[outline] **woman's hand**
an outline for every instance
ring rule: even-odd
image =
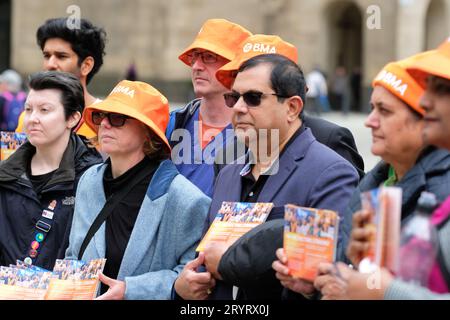
[[[124,299],[126,286],[125,282],[113,279],[106,276],[102,273],[99,273],[99,280],[103,283],[109,287],[108,291],[102,295],[96,298],[96,300],[122,300]]]
[[[384,268],[378,270],[372,273],[364,274],[352,269],[343,263],[340,262],[336,264],[328,263],[323,263],[319,265],[319,275],[315,280],[314,284],[317,290],[321,291],[323,300],[379,300],[383,299],[385,291],[393,279],[393,276]]]
[[[362,259],[367,253],[369,249],[370,245],[370,239],[373,235],[374,230],[367,228],[371,218],[371,212],[366,210],[361,210],[354,213],[352,221],[352,230],[349,243],[347,250],[347,257],[349,258],[353,265],[357,267]]]

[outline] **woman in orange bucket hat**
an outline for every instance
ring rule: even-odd
[[[450,176],[450,154],[445,150],[440,150],[428,144],[423,137],[424,118],[425,110],[420,103],[424,90],[420,83],[408,73],[408,68],[429,53],[423,53],[404,60],[386,65],[373,81],[374,91],[371,98],[372,110],[366,121],[366,126],[371,128],[373,137],[372,152],[384,160],[365,176],[351,200],[350,209],[353,213],[353,227],[347,252],[348,257],[354,266],[362,269],[361,258],[366,254],[370,234],[368,222],[370,213],[363,211],[356,211],[361,208],[360,193],[376,188],[380,185],[402,187],[402,219],[406,219],[414,212],[420,192],[424,190],[434,193],[440,202],[449,194]],[[319,274],[314,283],[315,288],[320,291],[324,299],[404,299],[413,298],[415,294],[405,295],[396,295],[399,287],[391,288],[395,276],[384,267],[379,270],[379,287],[370,290],[367,285],[369,277],[375,277],[370,273],[360,273],[339,262],[337,265],[323,263],[319,268]],[[274,263],[274,267],[281,279],[288,288],[293,288],[297,281],[285,275],[284,252],[280,249],[277,253],[280,260]],[[419,294],[415,297],[422,300],[428,296]]]
[[[102,164],[94,167],[81,178],[79,183],[69,247],[66,253],[66,258],[88,260],[103,258],[107,259],[104,271],[100,276],[102,283],[100,299],[170,299],[173,283],[185,263],[193,259],[195,255],[194,249],[202,234],[202,228],[211,200],[179,173],[170,159],[170,147],[164,133],[169,119],[169,107],[167,99],[153,87],[143,82],[121,81],[104,101],[88,107],[83,115],[87,125],[96,132],[100,146],[110,157]]]
[[[341,281],[335,277],[324,283],[323,290],[328,291],[331,296],[338,291],[342,292],[333,297],[338,298],[349,298],[350,294],[362,289],[357,298],[388,299],[421,299],[450,299],[450,252],[449,248],[450,238],[450,196],[431,214],[431,223],[435,226],[438,233],[438,252],[427,281],[427,285],[423,286],[407,282],[394,277],[383,268],[378,276],[380,286],[378,290],[368,290],[364,283],[367,277],[348,269],[340,264]],[[420,100],[420,105],[424,112],[424,123],[423,136],[425,143],[433,145],[450,150],[450,37],[436,49],[417,55],[407,68],[408,72],[421,87],[426,89]],[[440,184],[447,190],[447,196],[450,192],[449,183],[444,181]],[[449,172],[450,165],[444,171]],[[333,285],[336,290],[330,290]],[[323,268],[330,269],[330,265]],[[342,281],[343,277],[347,281]]]

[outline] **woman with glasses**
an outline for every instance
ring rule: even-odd
[[[379,284],[377,290],[368,290],[366,283],[369,275],[363,274],[350,269],[343,264],[333,268],[329,265],[323,265],[321,270],[323,274],[316,282],[316,286],[324,293],[328,299],[348,299],[352,298],[361,299],[421,299],[450,299],[450,196],[434,211],[431,217],[431,222],[437,228],[439,242],[437,257],[433,266],[426,286],[415,285],[394,277],[390,272],[383,268],[376,276]],[[450,151],[450,38],[434,50],[419,55],[408,69],[409,74],[426,89],[420,103],[425,111],[425,121],[423,133],[424,140],[428,143]],[[365,239],[354,237],[353,243],[364,243]],[[449,182],[441,184],[450,194]],[[355,254],[359,250],[354,250]]]
[[[402,221],[408,219],[416,208],[421,191],[427,191],[435,194],[439,201],[443,201],[450,192],[450,152],[430,146],[430,141],[423,137],[425,109],[420,103],[420,99],[424,92],[423,87],[407,72],[407,68],[414,64],[421,55],[386,65],[373,81],[374,90],[371,97],[372,110],[365,123],[372,131],[372,153],[381,157],[382,161],[364,177],[352,198],[349,208],[353,213],[353,227],[347,252],[347,256],[355,267],[359,267],[362,258],[367,255],[369,248],[369,238],[374,235],[370,227],[371,212],[361,210],[360,193],[383,186],[394,186],[402,188],[402,202],[401,215]],[[339,264],[339,270],[332,264],[323,264],[320,269],[320,276],[315,279],[315,286],[326,299],[371,299],[382,298],[387,285],[394,278],[387,269],[383,269],[376,275],[380,281],[376,289],[368,290],[367,279],[375,275],[360,273],[352,270],[344,264]],[[278,249],[277,254],[279,259],[273,265],[278,277],[287,288],[294,289],[299,286],[300,282],[287,275],[285,266],[286,258],[282,249]],[[343,283],[347,284],[349,290],[344,289]]]
[[[164,134],[169,118],[169,108],[167,99],[151,86],[141,82],[122,81],[113,90],[105,101],[88,107],[84,114],[85,122],[97,133],[99,145],[110,157],[104,164],[94,167],[83,176],[80,181],[69,247],[66,254],[67,258],[87,261],[100,258],[107,258],[103,274],[99,275],[102,282],[100,299],[170,299],[174,280],[186,262],[194,258],[196,245],[201,236],[203,224],[211,200],[179,173],[170,159],[170,147]]]
[[[24,129],[28,140],[6,160],[1,162],[0,169],[0,266],[16,265],[17,259],[52,271],[56,260],[63,258],[68,245],[68,239],[74,207],[76,186],[81,175],[91,166],[101,162],[101,158],[93,153],[74,132],[74,128],[79,124],[84,107],[83,89],[78,79],[71,74],[59,72],[40,72],[30,76],[29,83],[30,90],[24,108]]]

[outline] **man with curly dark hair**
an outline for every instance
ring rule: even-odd
[[[104,29],[96,26],[86,19],[81,19],[75,24],[68,18],[54,18],[48,20],[42,25],[38,29],[36,34],[37,42],[43,53],[43,70],[50,71],[61,71],[71,73],[78,77],[83,87],[86,107],[99,101],[98,99],[90,94],[87,89],[87,86],[103,64],[103,59],[105,52],[106,33]],[[90,139],[96,135],[86,126],[82,122],[76,130],[76,133]],[[22,122],[19,119],[19,124],[16,131],[21,131]]]

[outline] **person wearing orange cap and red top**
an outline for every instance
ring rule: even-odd
[[[205,22],[192,44],[185,49],[178,59],[191,68],[191,78],[195,94],[198,98],[188,103],[184,108],[171,112],[170,121],[166,133],[170,144],[173,148],[172,159],[180,172],[203,191],[206,195],[212,196],[215,174],[213,166],[216,150],[223,148],[227,141],[227,129],[231,130],[231,113],[223,101],[223,94],[228,91],[215,77],[216,71],[221,67],[233,59],[239,44],[252,33],[239,25],[224,19],[210,19]]]
[[[87,125],[96,132],[100,146],[110,157],[104,164],[93,167],[84,174],[79,182],[69,246],[66,252],[66,258],[87,260],[107,258],[104,272],[99,276],[102,283],[100,299],[169,299],[174,281],[186,262],[194,258],[196,246],[201,236],[203,223],[211,200],[178,172],[170,158],[170,146],[164,134],[169,118],[169,107],[167,99],[153,87],[143,82],[122,81],[112,91],[105,101],[87,107],[83,115]]]
[[[430,113],[431,105],[427,100],[432,94],[436,94],[436,88],[430,85],[425,93],[418,78],[411,77],[407,70],[420,67],[420,61],[436,62],[437,54],[427,52],[396,63],[388,64],[373,81],[374,89],[371,100],[373,109],[366,122],[372,129],[373,139],[372,152],[381,156],[385,162],[380,163],[362,181],[349,209],[360,209],[359,192],[377,187],[381,182],[385,185],[394,185],[402,188],[402,220],[407,219],[415,207],[420,192],[424,190],[434,193],[441,202],[450,192],[450,155],[447,150],[437,149],[428,145],[446,146],[450,150],[448,142],[450,135],[448,130],[438,133],[439,139],[433,139],[428,136],[431,117]],[[444,255],[444,260],[435,265],[429,279],[428,289],[396,279],[387,269],[382,268],[378,274],[380,288],[368,289],[367,281],[371,274],[359,273],[340,263],[335,266],[331,264],[322,264],[319,269],[319,275],[316,279],[314,285],[322,294],[324,299],[415,299],[450,298],[448,288],[450,283],[447,275],[450,269],[450,259],[448,245],[450,238],[450,224],[443,219],[444,226],[439,232],[441,251]],[[352,263],[357,267],[368,246],[368,238],[370,233],[367,228],[368,212],[360,211],[354,214],[352,235],[347,254]],[[278,273],[279,277],[287,287],[294,288],[299,283],[286,276],[283,263],[279,261],[274,263],[274,268]],[[450,69],[448,69],[446,84],[447,92],[439,97],[450,114]],[[280,260],[284,261],[285,257],[281,248],[277,253]],[[447,56],[447,65],[450,65],[450,55]],[[441,71],[445,64],[436,69]],[[446,94],[447,102],[443,100]],[[447,206],[450,211],[450,202]],[[445,144],[439,143],[446,140]]]
[[[233,84],[239,67],[246,61],[253,57],[264,54],[279,54],[288,58],[292,61],[298,64],[298,53],[296,47],[278,36],[272,35],[257,34],[249,37],[241,43],[234,59],[219,69],[216,73],[216,78],[227,88],[231,90]],[[305,126],[310,128],[313,134],[318,141],[326,145],[351,163],[358,172],[361,179],[364,175],[364,163],[362,157],[358,152],[354,138],[351,132],[346,128],[337,125],[324,119],[302,113],[302,119]],[[227,152],[235,155],[236,160],[240,155],[232,153],[235,149],[240,150],[234,144],[228,143],[226,147],[225,156]],[[216,172],[219,172],[228,162],[219,158],[216,165]],[[306,103],[304,94],[301,99]],[[219,151],[219,156],[223,155]]]

